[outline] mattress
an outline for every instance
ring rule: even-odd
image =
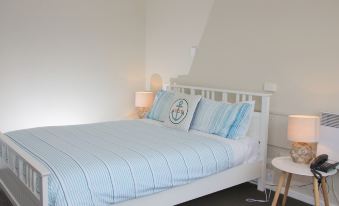
[[[74,205],[93,206],[104,206],[156,193],[181,185],[187,184],[193,181],[228,169],[250,161],[256,161],[252,158],[257,152],[258,144],[250,138],[244,138],[240,140],[230,140],[212,135],[207,135],[196,131],[186,132],[165,127],[152,121],[133,120],[131,121],[121,121],[69,126],[45,127],[22,130],[6,133],[9,137],[43,164],[50,170],[49,184],[48,188],[49,196],[49,205],[54,206]]]

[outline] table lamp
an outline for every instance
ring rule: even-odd
[[[142,92],[136,92],[135,97],[135,106],[137,109],[137,111],[139,118],[143,118],[148,111],[149,109],[152,105],[154,99],[154,95],[153,92],[150,92],[144,91]]]
[[[293,161],[297,163],[301,163],[308,164],[314,158],[314,154],[312,146],[310,143],[317,143],[319,136],[320,122],[320,118],[317,116],[293,115],[288,115],[288,139],[293,142],[292,144],[292,148],[290,153]]]

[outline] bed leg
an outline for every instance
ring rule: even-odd
[[[48,176],[44,176],[43,178],[42,176],[41,192],[42,190],[41,197],[41,205],[44,206],[48,206]]]
[[[266,188],[266,171],[267,173],[266,168],[266,161],[263,161],[262,164],[261,173],[261,177],[258,178],[257,183],[257,190],[262,191],[264,191]]]
[[[264,191],[266,188],[266,183],[265,182],[267,181],[263,180],[266,178],[262,178],[262,177],[258,179],[257,188],[257,190],[262,191]]]
[[[261,110],[262,114],[261,118],[260,133],[261,139],[260,144],[260,148],[261,166],[261,175],[258,181],[257,189],[260,191],[264,191],[266,188],[266,177],[267,151],[268,137],[269,113],[270,97],[268,96],[266,97],[262,97]]]

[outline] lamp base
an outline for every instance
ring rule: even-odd
[[[292,148],[290,152],[291,157],[293,161],[293,162],[306,164],[310,163],[314,156],[313,150],[311,145],[307,143],[298,142],[294,142],[293,144],[292,142]]]
[[[143,119],[148,111],[148,109],[143,107],[138,107],[137,110],[137,114],[139,118],[139,119]]]

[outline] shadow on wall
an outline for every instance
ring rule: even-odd
[[[154,75],[153,73],[150,79],[150,87],[151,91],[155,93],[160,90],[162,89],[163,85],[162,77],[159,74],[155,73]]]
[[[179,84],[262,92],[263,82],[273,82],[277,84],[279,89],[272,98],[271,107],[271,112],[278,114],[317,114],[322,111],[339,112],[338,102],[339,96],[339,83],[338,79],[339,73],[339,26],[337,20],[339,16],[339,1],[322,2],[302,0],[297,3],[291,0],[274,2],[267,0],[258,1],[236,0],[216,0],[210,15],[195,58],[188,74],[171,79],[171,83],[175,82]]]

